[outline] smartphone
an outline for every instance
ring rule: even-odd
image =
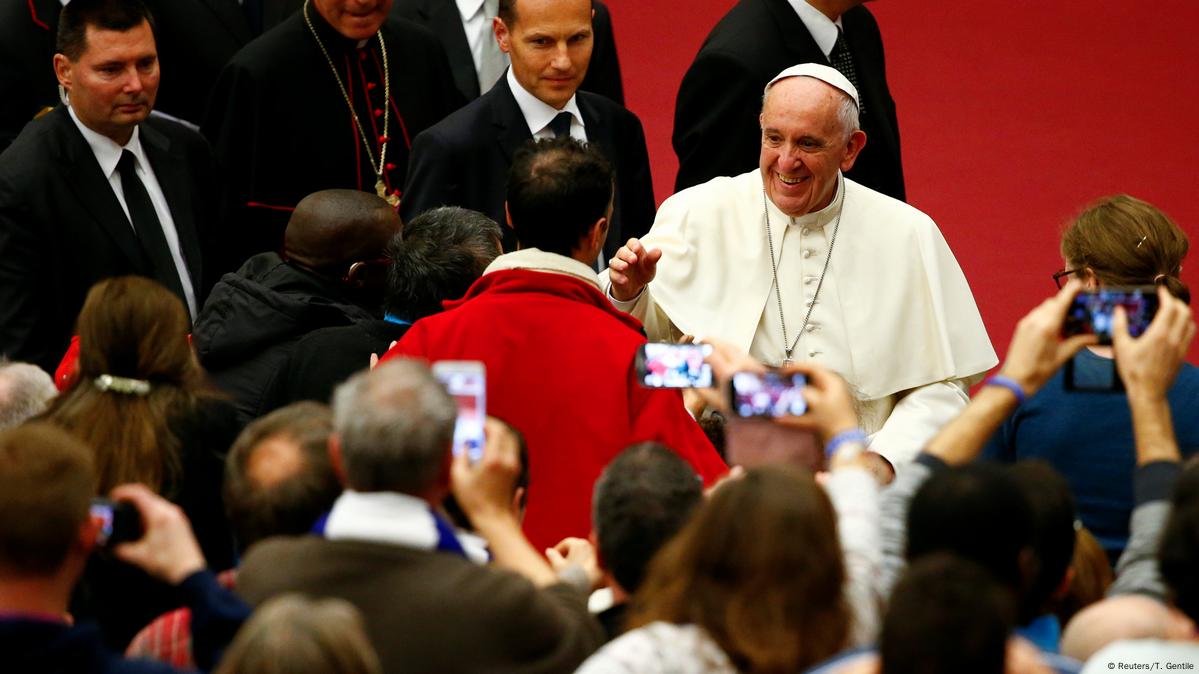
[[[734,374],[731,380],[730,395],[730,408],[735,415],[742,417],[778,417],[803,415],[807,410],[806,400],[802,397],[802,391],[806,384],[806,377],[801,374],[782,375],[775,371],[768,371],[761,374],[750,372],[739,372]]]
[[[466,454],[473,464],[482,458],[485,443],[484,428],[486,413],[485,401],[486,393],[485,365],[479,361],[440,361],[433,364],[432,371],[454,399],[457,405],[458,413],[454,431],[453,448],[455,455]]]
[[[1081,354],[1066,361],[1064,365],[1064,373],[1063,386],[1066,391],[1077,392],[1094,392],[1101,393],[1123,391],[1123,383],[1119,376],[1114,360],[1095,357],[1083,360]]]
[[[1101,288],[1096,290],[1080,292],[1074,299],[1065,317],[1062,333],[1066,337],[1079,334],[1095,334],[1101,344],[1110,344],[1112,340],[1112,325],[1115,307],[1123,306],[1128,319],[1128,331],[1131,336],[1138,337],[1147,329],[1158,309],[1158,297],[1154,286],[1123,288]]]
[[[636,365],[638,380],[643,386],[654,388],[702,388],[711,387],[713,383],[711,367],[705,360],[712,352],[712,346],[708,344],[683,344],[650,342],[642,345],[636,354]]]
[[[93,498],[90,507],[90,513],[92,517],[100,520],[101,525],[96,537],[96,544],[102,547],[107,547],[122,543],[139,540],[144,535],[140,513],[132,503],[121,501],[114,501],[103,498]]]

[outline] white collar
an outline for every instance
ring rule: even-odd
[[[123,147],[110,138],[99,133],[89,128],[81,122],[72,108],[68,107],[71,118],[92,150],[105,178],[110,178],[116,170],[124,149],[133,153],[144,172],[149,165],[140,142],[139,127],[135,126],[129,141]]]
[[[577,278],[599,289],[599,281],[596,271],[587,265],[572,258],[553,253],[549,253],[536,248],[526,248],[499,256],[485,269],[484,275],[497,271],[513,269],[522,269],[561,274]]]
[[[552,120],[561,112],[569,112],[579,124],[586,127],[577,103],[577,94],[573,95],[561,110],[556,109],[532,95],[517,81],[513,73],[513,69],[509,67],[506,75],[509,86],[527,124],[531,134],[535,134],[547,127]]]
[[[456,0],[456,4],[461,17],[462,21],[467,21],[476,15],[484,5],[484,0]]]
[[[835,22],[831,20],[827,16],[804,0],[788,0],[823,53],[827,58],[831,53],[834,47],[838,33],[838,28],[842,26],[840,17]]]
[[[441,538],[432,509],[427,501],[413,496],[396,492],[359,492],[347,489],[335,502],[324,525],[323,535],[330,540],[354,540],[384,543],[422,550],[438,550]],[[486,549],[475,540],[464,541],[462,532],[455,532],[458,542],[472,561],[481,564],[488,562]]]

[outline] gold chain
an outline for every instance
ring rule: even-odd
[[[330,68],[351,114],[366,151],[367,158],[377,178],[375,187],[378,196],[385,199],[393,206],[398,204],[399,198],[393,194],[388,195],[383,177],[386,153],[389,137],[390,76],[387,51],[381,27],[377,33],[383,65],[384,89],[383,139],[381,143],[378,164],[374,159],[370,142],[346,88],[331,57],[312,24],[308,11],[310,0],[305,0],[303,7],[303,17],[308,28]]]

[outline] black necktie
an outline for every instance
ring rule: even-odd
[[[553,133],[555,138],[564,137],[569,137],[572,118],[571,112],[562,112],[557,114],[553,120],[548,125]]]
[[[161,283],[187,303],[180,278],[157,215],[145,186],[135,172],[135,156],[128,150],[123,150],[118,165],[125,202],[129,212],[130,219],[143,250],[154,266],[153,278]]]
[[[857,78],[852,56],[845,41],[843,32],[838,26],[838,36],[829,57],[832,66],[848,79],[858,91],[859,101],[863,98]],[[859,112],[864,115],[865,111],[864,103],[859,102]]]

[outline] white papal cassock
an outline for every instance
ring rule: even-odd
[[[812,299],[817,299],[810,319],[793,352],[793,360],[811,359],[837,372],[851,384],[860,402],[861,426],[872,435],[871,447],[898,465],[914,457],[934,433],[968,404],[968,388],[998,362],[964,275],[934,221],[915,208],[846,179],[827,208],[797,218],[787,217],[764,194],[759,170],[733,177],[722,177],[675,194],[661,205],[652,229],[642,240],[647,249],[663,249],[655,280],[634,300],[613,303],[642,320],[650,340],[673,340],[684,334],[727,340],[767,364],[782,364],[785,352],[764,213],[769,216],[788,342],[794,342]],[[819,279],[832,243],[833,251],[822,286]],[[600,277],[606,291],[610,284],[606,270]]]

